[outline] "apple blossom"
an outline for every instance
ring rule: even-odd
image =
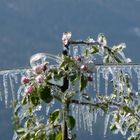
[[[28,77],[24,76],[21,78],[21,83],[24,84],[30,83],[28,82],[30,81]]]
[[[89,74],[87,77],[87,80],[90,82],[94,81],[93,80],[93,76]]]
[[[37,74],[41,74],[43,71],[41,65],[37,65],[33,67],[34,72]]]
[[[34,90],[32,85],[29,85],[26,90],[27,95],[28,94],[31,94]]]
[[[71,32],[64,32],[62,37],[62,41],[65,46],[68,45],[69,40],[71,39],[71,34],[72,36]]]
[[[80,69],[84,71],[87,71],[88,70],[88,66],[86,64],[82,64],[84,65],[81,65]]]
[[[38,83],[42,83],[44,80],[43,76],[42,75],[38,75],[36,78],[36,82]]]

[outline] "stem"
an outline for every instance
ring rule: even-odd
[[[94,103],[84,102],[80,102],[77,100],[71,100],[70,104],[71,103],[83,105],[90,105],[96,107],[98,107],[103,104],[107,102]],[[116,102],[112,102],[110,101],[106,103],[110,104],[108,105],[113,105],[119,107],[122,105]]]
[[[69,140],[68,137],[68,131],[67,124],[66,120],[68,115],[69,105],[68,103],[64,103],[63,106],[63,115],[62,128],[62,140]]]
[[[78,40],[74,41],[75,40],[70,40],[68,45],[79,45],[77,44],[86,45],[93,45],[91,46],[96,45],[103,46],[103,44],[96,41],[94,42],[87,42],[82,40]],[[111,53],[113,53],[109,47],[108,46],[104,46],[105,50],[106,49]]]

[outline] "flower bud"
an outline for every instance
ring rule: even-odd
[[[87,80],[90,82],[94,81],[93,80],[93,76],[89,74],[87,77]]]
[[[37,74],[41,74],[43,70],[42,69],[41,65],[36,65],[38,66],[33,67],[34,72]]]
[[[81,60],[82,60],[80,56],[76,56],[75,59],[76,61],[81,62]]]
[[[42,75],[38,75],[36,78],[36,82],[39,83],[43,83],[44,79]]]
[[[88,70],[88,66],[84,64],[83,65],[82,64],[80,68],[82,69],[80,70],[87,71]]]
[[[43,71],[46,71],[48,63],[48,62],[45,63],[41,65]]]
[[[30,81],[28,77],[24,76],[21,78],[21,83],[24,84],[30,83],[28,82]]]
[[[26,92],[28,94],[34,93],[33,92],[34,90],[32,85],[31,85],[27,87]]]

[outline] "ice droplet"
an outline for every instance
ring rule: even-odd
[[[100,91],[100,66],[98,66],[97,69],[97,94],[99,97]]]
[[[78,55],[78,46],[74,46],[73,49],[73,57],[79,56]]]

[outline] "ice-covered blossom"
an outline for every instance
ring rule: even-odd
[[[94,43],[96,41],[92,38],[89,38],[88,41],[90,43]]]
[[[48,62],[44,63],[41,65],[42,70],[44,71],[48,70],[47,69]]]
[[[41,74],[43,72],[42,67],[41,65],[37,65],[33,67],[34,72],[37,74]]]
[[[87,71],[88,70],[88,66],[86,64],[82,64],[84,65],[81,65],[80,69],[84,71]]]
[[[127,63],[129,63],[133,61],[129,58],[128,58],[124,61]]]
[[[91,82],[93,81],[93,77],[90,73],[87,77],[87,79],[90,83]]]
[[[21,78],[21,83],[24,84],[30,83],[28,82],[30,81],[28,77],[24,76]]]
[[[38,75],[36,78],[36,82],[39,83],[43,83],[44,79],[42,75]]]
[[[29,85],[26,89],[26,93],[29,94],[33,93],[34,89],[32,85]]]
[[[70,40],[72,35],[71,32],[64,32],[62,37],[62,41],[65,46],[68,45],[69,40]]]

